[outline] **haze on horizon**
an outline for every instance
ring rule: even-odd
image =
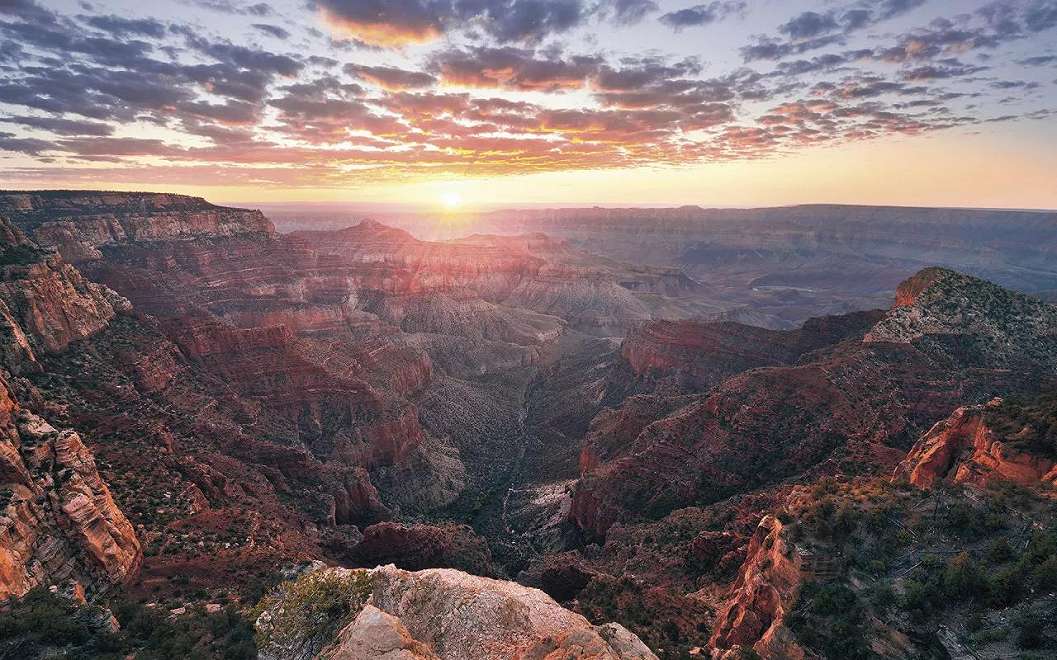
[[[464,208],[550,204],[757,206],[822,203],[1057,209],[1057,0],[799,0],[792,2],[633,0],[179,0],[138,4],[129,0],[8,0],[0,4],[0,187],[164,190],[201,195],[217,202],[355,201],[359,203]]]

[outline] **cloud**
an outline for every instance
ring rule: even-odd
[[[327,23],[340,32],[364,43],[376,46],[392,47],[435,40],[449,31],[470,28],[479,29],[500,42],[537,42],[550,35],[566,31],[583,23],[592,12],[581,0],[314,0],[314,6],[320,11]]]
[[[803,40],[817,37],[839,29],[840,25],[833,12],[822,14],[811,11],[802,13],[780,26],[778,30],[792,39]]]
[[[903,79],[909,81],[917,81],[947,79],[965,76],[981,72],[987,69],[987,67],[966,64],[954,59],[949,59],[938,63],[925,65],[905,70],[901,74]]]
[[[1034,56],[1019,60],[1016,63],[1027,66],[1045,66],[1051,64],[1057,64],[1057,55],[1045,55],[1041,56]]]
[[[755,43],[742,48],[742,55],[746,62],[761,60],[780,60],[787,57],[845,42],[847,36],[908,12],[924,4],[925,0],[880,0],[871,2],[863,1],[822,12],[806,11],[795,16],[779,26],[778,30],[782,38],[764,36],[756,38]]]
[[[465,50],[449,50],[438,53],[431,61],[431,67],[445,84],[487,88],[501,88],[550,92],[580,88],[585,86],[587,79],[596,73],[602,63],[601,58],[590,56],[576,56],[565,59],[553,57],[538,57],[534,50],[512,47],[498,48],[478,47]]]
[[[730,16],[743,14],[746,8],[746,2],[738,0],[714,0],[713,2],[694,6],[662,15],[659,19],[662,23],[676,30],[680,30],[684,28],[708,25],[722,20]]]
[[[241,2],[237,0],[182,0],[187,4],[213,11],[229,14],[262,17],[272,16],[275,13],[271,6],[264,2],[251,3]]]
[[[393,67],[379,66],[367,66],[355,64],[347,64],[343,69],[345,73],[388,90],[395,90],[418,89],[430,87],[436,84],[437,80],[433,75],[423,72],[407,70]]]
[[[14,16],[29,21],[51,23],[55,21],[55,15],[50,11],[42,7],[33,0],[3,0],[0,4],[0,15]]]
[[[289,31],[279,26],[270,24],[256,23],[251,26],[261,32],[279,39],[284,40],[288,39],[292,35]]]
[[[794,41],[785,41],[778,39],[766,37],[759,37],[753,43],[741,48],[741,53],[745,62],[750,62],[762,60],[780,60],[793,55],[798,55],[832,45],[845,43],[841,34],[831,34],[810,39]]]
[[[615,25],[627,26],[639,23],[649,14],[659,11],[659,5],[652,0],[604,0],[599,7],[600,12],[611,20]]]
[[[40,167],[9,167],[4,174],[13,180],[46,179],[58,168],[68,182],[106,176],[108,181],[228,181],[321,186],[444,173],[487,175],[761,158],[812,145],[835,144],[1039,116],[1039,82],[979,76],[986,70],[1004,71],[1013,50],[999,47],[1049,29],[1051,0],[1001,0],[979,10],[892,33],[855,34],[920,6],[921,0],[823,3],[823,8],[776,17],[774,34],[753,38],[742,52],[746,60],[766,63],[712,72],[702,61],[625,48],[622,56],[559,45],[552,37],[603,21],[628,27],[659,11],[654,0],[314,0],[313,10],[353,27],[330,36],[308,26],[298,32],[297,53],[287,49],[288,24],[257,17],[274,13],[268,4],[225,0],[196,0],[196,6],[239,16],[240,32],[223,39],[195,24],[98,14],[87,6],[71,17],[26,0],[0,0],[0,99],[10,111],[0,119],[0,149],[35,160]],[[738,16],[747,2],[706,2],[660,16],[661,23],[677,29]],[[443,39],[428,49],[407,49],[398,66],[380,65],[377,43],[400,46],[427,39]],[[1020,49],[1020,66],[1046,66],[1057,62],[1049,51]],[[165,140],[123,137],[147,124],[164,130]],[[256,46],[252,31],[278,38]],[[367,60],[356,60],[365,47],[374,50]],[[989,116],[987,102],[1002,113]]]
[[[21,115],[2,118],[0,121],[15,124],[46,131],[59,135],[110,136],[114,130],[112,126],[105,123],[68,119],[56,117],[38,117]]]
[[[115,36],[141,36],[157,38],[163,37],[167,31],[165,25],[159,21],[152,19],[128,19],[112,15],[83,16],[82,19],[86,24]]]

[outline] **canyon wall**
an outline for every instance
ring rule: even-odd
[[[134,577],[142,559],[141,544],[130,522],[115,502],[109,488],[100,475],[92,453],[75,430],[55,428],[18,401],[40,399],[40,393],[18,374],[42,371],[40,360],[68,349],[70,344],[105,330],[116,314],[129,312],[128,302],[107,288],[87,281],[58,255],[41,249],[0,217],[0,324],[0,539],[0,598],[23,595],[32,588],[76,580],[93,593]]]

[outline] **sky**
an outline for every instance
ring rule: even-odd
[[[339,201],[467,208],[545,204],[760,206],[818,202],[1057,209],[1057,0],[598,0],[0,0],[0,187],[156,190],[195,194],[220,202]]]

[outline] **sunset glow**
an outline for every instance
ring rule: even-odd
[[[161,189],[201,193],[221,201],[354,200],[436,206],[435,187],[462,180],[482,205],[572,203],[768,205],[820,200],[863,203],[1057,207],[1053,178],[1057,91],[1057,0],[898,0],[764,4],[729,0],[693,5],[671,0],[543,0],[531,4],[425,0],[376,3],[351,0],[258,3],[224,0],[149,3],[22,0],[1,5],[0,164],[5,187]],[[990,180],[953,200],[946,192],[955,181]],[[463,192],[441,192],[442,208],[460,207]]]
[[[442,197],[442,202],[445,208],[449,210],[453,210],[457,208],[461,205],[462,201],[461,195],[457,192],[451,191],[443,194]]]

